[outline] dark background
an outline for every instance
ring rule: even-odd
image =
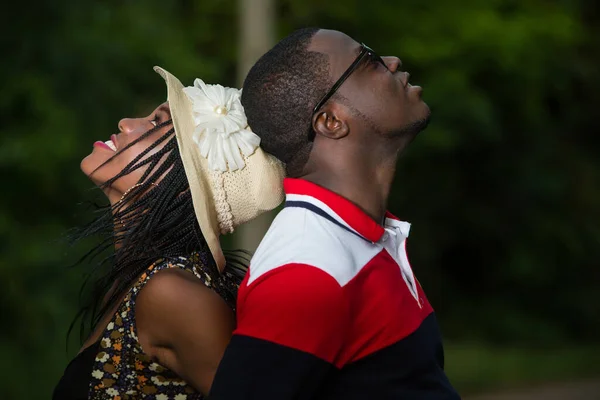
[[[274,27],[277,39],[302,26],[322,26],[342,30],[384,55],[399,55],[413,82],[424,87],[424,98],[433,111],[432,123],[401,158],[390,204],[391,211],[413,224],[408,247],[412,264],[439,316],[447,348],[446,360],[449,376],[462,393],[600,376],[599,284],[600,280],[600,133],[599,4],[592,0],[491,0],[431,1],[277,0]],[[87,265],[68,268],[93,242],[70,249],[60,239],[67,229],[90,219],[93,210],[79,203],[99,197],[77,166],[96,140],[108,140],[122,117],[145,115],[166,98],[164,83],[151,67],[161,65],[189,85],[195,77],[230,86],[236,86],[239,8],[234,0],[173,1],[57,1],[13,2],[1,15],[0,173],[2,180],[0,203],[0,398],[5,399],[46,399],[68,361],[78,350],[77,335],[73,335],[67,350],[66,331],[78,307],[78,294]]]

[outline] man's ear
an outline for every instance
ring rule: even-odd
[[[340,139],[348,135],[349,131],[348,120],[348,116],[345,110],[345,108],[336,103],[332,103],[326,105],[319,111],[313,115],[312,124],[313,129],[316,134],[332,139]]]

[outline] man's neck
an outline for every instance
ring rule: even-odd
[[[365,157],[364,150],[357,149],[357,154],[348,154],[343,157],[318,157],[309,161],[306,169],[307,173],[302,178],[328,189],[348,199],[359,207],[377,223],[383,224],[385,217],[391,187],[395,174],[396,162],[399,152],[393,153],[383,157],[381,153],[377,156]]]

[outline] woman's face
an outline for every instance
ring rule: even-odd
[[[81,169],[96,185],[100,186],[118,174],[140,154],[158,139],[171,129],[172,125],[168,124],[118,154],[116,154],[150,130],[171,118],[170,109],[166,102],[156,108],[150,115],[140,118],[124,118],[118,123],[119,133],[112,135],[108,141],[98,141],[94,143],[92,153],[83,159],[80,165]],[[124,193],[138,182],[146,169],[145,165],[116,180],[108,187],[103,190],[113,205],[122,197]],[[153,155],[161,149],[167,141],[163,141],[143,158]]]

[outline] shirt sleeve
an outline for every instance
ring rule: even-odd
[[[338,366],[337,360],[343,344],[349,321],[348,308],[343,289],[332,276],[313,266],[293,264],[280,267],[258,278],[249,285],[243,285],[238,302],[238,326],[219,366],[209,398],[218,400],[241,399],[275,399],[280,400],[313,398],[325,376]]]

